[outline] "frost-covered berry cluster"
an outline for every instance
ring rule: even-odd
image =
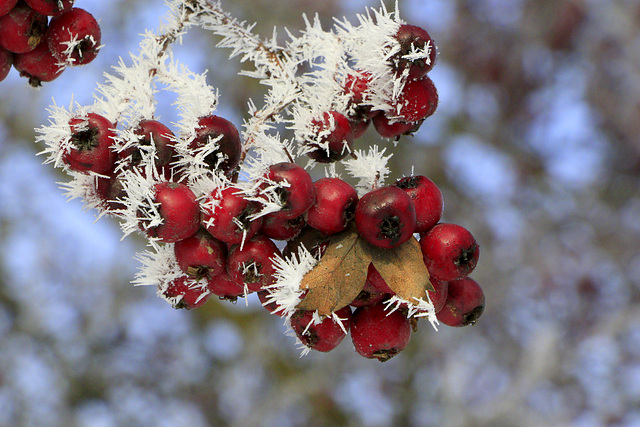
[[[425,176],[410,176],[386,186],[391,154],[375,145],[355,150],[354,143],[372,122],[380,136],[397,140],[403,135],[414,133],[438,106],[437,90],[427,74],[436,63],[436,48],[426,30],[407,24],[384,7],[358,16],[358,24],[337,20],[332,30],[323,29],[319,20],[305,20],[306,28],[297,36],[290,33],[282,47],[275,37],[263,40],[252,32],[252,26],[235,20],[216,2],[206,0],[168,1],[169,11],[158,32],[146,31],[137,53],[119,63],[98,89],[92,105],[51,106],[49,124],[39,129],[38,140],[45,145],[46,162],[65,170],[71,179],[64,185],[70,198],[82,198],[87,207],[119,220],[124,236],[138,232],[148,239],[148,249],[137,256],[142,265],[133,283],[157,287],[159,295],[177,308],[194,309],[214,295],[230,301],[254,292],[269,311],[284,318],[305,350],[330,351],[350,332],[357,352],[384,361],[404,349],[419,317],[458,326],[475,322],[485,305],[482,291],[471,292],[469,275],[478,260],[478,245],[468,231],[456,225],[439,223],[442,212],[442,196],[437,186]],[[215,88],[208,85],[204,75],[193,72],[172,57],[173,45],[192,27],[202,27],[222,37],[218,47],[228,48],[245,63],[253,64],[240,74],[257,79],[268,88],[260,108],[251,100],[242,127],[215,113],[220,99]],[[166,124],[156,114],[158,91],[174,91],[180,121]],[[341,179],[335,166],[341,162],[350,178]],[[277,130],[287,129],[291,137],[285,138]],[[309,171],[325,175],[315,181]]]

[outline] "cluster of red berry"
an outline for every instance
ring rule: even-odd
[[[92,15],[83,9],[73,7],[74,0],[0,0],[0,81],[4,80],[12,66],[35,87],[40,86],[42,82],[52,81],[60,75],[66,67],[87,64],[95,58],[101,45],[101,31],[98,23]]]

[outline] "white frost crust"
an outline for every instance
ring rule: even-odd
[[[366,153],[364,150],[355,150],[355,158],[347,159],[344,163],[348,173],[359,180],[355,187],[360,197],[373,189],[383,186],[386,178],[390,172],[387,162],[391,159],[392,154],[385,156],[386,148],[380,149],[375,145],[370,147]]]
[[[437,326],[439,322],[436,317],[435,309],[430,299],[429,295],[425,292],[426,299],[417,298],[412,302],[401,298],[395,295],[385,301],[385,310],[389,310],[389,314],[400,308],[408,308],[407,318],[416,317],[414,318],[426,317],[429,321],[435,330],[438,330]]]

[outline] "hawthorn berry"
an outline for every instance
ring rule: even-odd
[[[438,187],[433,181],[426,177],[421,175],[404,177],[396,181],[394,185],[403,190],[409,195],[413,202],[416,212],[416,227],[415,232],[422,233],[427,231],[437,224],[440,220],[444,206],[442,193]]]
[[[459,327],[470,325],[474,325],[483,312],[485,305],[485,297],[481,287],[477,282],[469,277],[452,281],[448,284],[448,294],[444,306],[436,315],[438,321],[448,326]]]
[[[327,316],[319,324],[313,324],[313,311],[297,310],[291,317],[291,326],[297,336],[304,345],[314,350],[322,352],[328,352],[337,347],[344,338],[351,327],[352,315],[350,307],[346,306],[334,313],[340,318],[342,326],[331,317]]]
[[[210,278],[208,285],[209,291],[221,299],[235,301],[238,297],[243,295],[245,291],[244,285],[243,283],[232,278],[226,269],[219,274]]]
[[[392,61],[392,66],[397,72],[401,73],[408,69],[408,79],[414,79],[419,78],[427,74],[435,65],[437,57],[437,52],[436,47],[431,37],[427,31],[420,27],[406,24],[402,24],[395,36],[400,45],[400,51],[393,56]],[[415,50],[428,50],[428,56],[424,58],[415,59],[407,57]]]
[[[188,275],[194,277],[198,280],[205,277],[210,278],[223,272],[226,267],[226,246],[208,233],[204,228],[200,228],[195,234],[175,243],[174,248],[174,252],[180,269]]]
[[[155,185],[154,203],[158,204],[158,211],[163,220],[161,225],[153,226],[149,226],[147,219],[140,219],[142,229],[151,237],[157,238],[166,243],[174,243],[191,236],[197,232],[200,226],[200,207],[195,195],[187,185],[181,183],[169,182],[162,182]]]
[[[389,313],[382,302],[378,303],[357,308],[353,313],[351,329],[351,336],[353,344],[357,353],[367,358],[375,358],[383,362],[388,360],[406,348],[411,338],[412,328],[409,320],[401,309]]]
[[[395,104],[393,114],[397,116],[402,122],[411,123],[417,123],[434,114],[437,108],[438,102],[438,95],[437,90],[433,82],[429,77],[426,76],[420,79],[408,81],[405,85]]]
[[[68,11],[73,7],[75,0],[25,0],[26,3],[34,10],[44,15],[52,16],[56,16]]]
[[[471,233],[459,224],[442,223],[436,225],[421,237],[420,244],[425,263],[431,275],[440,280],[449,281],[463,278],[470,274],[476,266],[479,255],[479,246]]]
[[[40,87],[42,82],[48,82],[53,80],[60,76],[65,69],[52,54],[48,47],[47,43],[42,42],[36,48],[28,52],[14,55],[14,67],[19,72],[21,77],[27,78],[29,83],[32,87]]]
[[[304,215],[291,219],[284,219],[281,217],[267,215],[262,223],[259,233],[276,240],[290,240],[299,235],[302,230],[306,225]]]
[[[0,46],[0,82],[4,80],[8,74],[10,70],[13,63],[13,54]]]
[[[146,119],[139,122],[133,133],[140,137],[136,146],[132,146],[125,150],[119,153],[119,158],[128,162],[130,166],[135,167],[139,165],[142,159],[142,150],[153,145],[155,148],[155,155],[154,162],[157,168],[163,173],[160,174],[166,177],[171,173],[170,165],[174,158],[175,153],[174,144],[174,133],[165,125],[158,121],[149,119]]]
[[[342,114],[335,111],[324,112],[321,119],[312,119],[311,126],[317,138],[312,141],[306,141],[305,144],[313,150],[306,153],[309,158],[321,163],[329,163],[341,160],[348,155],[352,151],[354,136],[349,119]]]
[[[209,115],[200,118],[196,130],[196,136],[190,143],[190,150],[206,149],[207,153],[204,160],[211,170],[220,170],[225,174],[229,175],[236,169],[240,161],[242,148],[239,134],[237,128],[229,121],[221,117],[214,115]]]
[[[0,0],[0,17],[4,16],[12,10],[16,4],[18,0]]]
[[[395,120],[391,121],[383,112],[379,112],[372,117],[372,122],[378,134],[384,138],[398,138],[403,135],[410,135],[418,130],[422,122],[414,123],[409,123]]]
[[[323,178],[314,182],[315,202],[307,212],[307,224],[325,234],[330,235],[343,231],[353,219],[355,214],[355,209],[358,202],[358,196],[356,190],[348,183],[339,178]]]
[[[386,186],[371,191],[362,196],[356,207],[355,214],[355,224],[359,235],[374,246],[385,248],[394,248],[404,243],[412,237],[416,224],[416,212],[411,199],[403,190],[394,186]]]
[[[251,201],[241,194],[239,189],[235,187],[228,187],[220,191],[216,189],[210,195],[208,199],[204,204],[202,219],[203,223],[210,234],[216,238],[228,244],[240,244],[244,239],[249,239],[257,233],[263,223],[263,217],[251,219],[251,216],[259,211],[259,206],[257,202]]]
[[[358,296],[349,304],[354,307],[358,307],[375,304],[384,300],[394,294],[373,264],[371,262],[368,267],[367,276],[364,287]]]
[[[126,208],[126,205],[122,201],[127,195],[123,185],[122,180],[115,170],[115,169],[96,177],[96,195],[103,201],[102,206],[106,211],[112,213]]]
[[[99,174],[108,172],[113,168],[116,156],[112,148],[113,143],[116,136],[113,124],[103,116],[96,113],[90,113],[85,117],[75,117],[69,120],[71,131],[70,146],[69,150],[64,152],[62,159],[72,170],[79,172],[87,172],[91,171]]]
[[[434,307],[436,315],[443,308],[447,300],[449,283],[444,281],[439,280],[435,278],[431,277],[430,282],[434,289],[434,291],[427,291],[430,299]]]
[[[256,293],[261,303],[270,313],[280,317],[282,317],[285,315],[283,309],[279,308],[278,304],[274,301],[269,300],[270,293],[269,289],[263,289]]]
[[[267,215],[286,219],[292,219],[298,217],[307,212],[314,202],[315,198],[315,192],[312,178],[303,168],[293,163],[285,162],[271,165],[265,176],[267,182],[263,184],[262,191],[275,185],[275,195],[279,204],[282,208],[278,211]]]
[[[227,260],[227,270],[233,280],[246,284],[249,292],[256,292],[274,283],[275,279],[273,276],[275,272],[274,257],[281,255],[280,251],[273,241],[265,236],[257,234],[242,244],[232,246],[229,252]]]
[[[6,14],[0,17],[0,46],[9,51],[15,53],[23,53],[28,52],[36,48],[43,38],[47,29],[47,17],[33,10],[25,3],[19,2]]]
[[[73,8],[63,13],[54,17],[50,21],[46,39],[49,47],[55,57],[61,62],[71,66],[75,66],[87,64],[92,61],[96,57],[101,46],[101,32],[99,24],[92,14],[81,8]]]
[[[201,306],[208,300],[210,293],[206,286],[202,286],[198,283],[190,280],[185,276],[181,276],[172,281],[167,288],[162,294],[166,298],[171,302],[173,307],[177,309],[193,309]]]

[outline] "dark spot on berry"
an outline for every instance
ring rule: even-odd
[[[97,127],[89,127],[88,129],[76,132],[71,136],[71,142],[77,150],[91,150],[99,145],[99,131]]]
[[[482,314],[484,310],[485,305],[480,305],[475,308],[470,312],[467,314],[463,316],[463,321],[462,325],[464,326],[471,325],[475,325],[477,321],[480,317]]]
[[[396,186],[404,190],[412,188],[415,188],[419,186],[419,180],[417,176],[411,176],[409,177],[404,177],[399,180],[395,183]]]
[[[396,240],[400,238],[402,225],[400,218],[396,215],[386,217],[382,222],[381,227],[381,235],[385,238],[392,240]]]

